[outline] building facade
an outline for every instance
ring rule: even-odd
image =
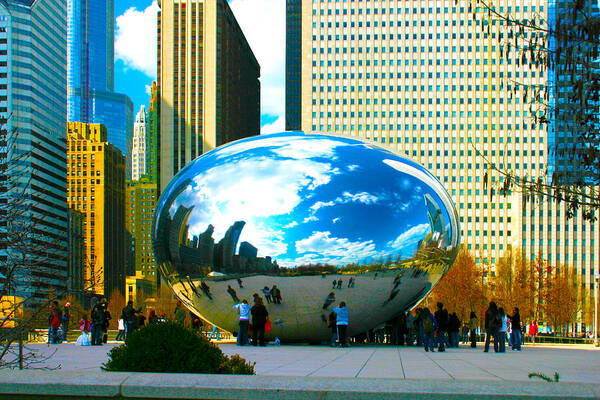
[[[67,0],[68,17],[67,22],[67,61],[68,83],[67,102],[68,120],[89,123],[100,123],[106,126],[108,133],[108,141],[114,145],[129,158],[131,154],[131,147],[133,123],[133,105],[128,96],[114,92],[114,0]]]
[[[148,144],[147,140],[150,132],[149,125],[148,114],[146,113],[145,106],[141,105],[140,111],[137,113],[134,128],[132,148],[132,164],[131,168],[132,174],[132,180],[139,180],[141,176],[145,175],[147,172],[147,150]]]
[[[8,192],[3,192],[2,196],[25,199],[20,209],[24,218],[20,223],[29,224],[31,235],[22,236],[19,243],[11,247],[6,241],[0,240],[0,264],[9,262],[23,253],[32,264],[23,266],[18,272],[11,293],[28,300],[27,307],[35,307],[45,302],[48,291],[52,289],[56,293],[65,293],[67,289],[68,251],[68,223],[66,193],[66,139],[65,135],[66,113],[66,59],[67,53],[66,6],[64,2],[45,0],[1,0],[0,5],[0,113],[4,139],[0,145],[3,161],[8,163],[10,171]],[[6,229],[6,218],[14,217],[14,213],[0,213],[2,229]],[[4,240],[8,235],[0,235]]]
[[[584,221],[580,216],[567,222],[563,208],[550,203],[534,208],[536,223],[522,222],[531,212],[526,203],[502,192],[504,175],[497,171],[510,171],[513,175],[534,180],[546,178],[551,138],[547,126],[534,122],[528,103],[523,98],[524,85],[545,85],[548,81],[547,74],[523,64],[521,54],[502,52],[499,19],[488,29],[487,11],[474,4],[470,11],[468,4],[424,1],[408,2],[398,0],[353,2],[303,1],[288,0],[288,38],[286,60],[286,103],[286,125],[298,129],[297,119],[302,130],[354,136],[388,146],[425,166],[444,183],[457,206],[461,223],[463,242],[477,258],[477,262],[494,265],[504,253],[524,244],[527,256],[540,251],[553,262],[569,264],[584,275],[587,287],[591,287],[590,277],[594,270],[592,259],[598,256],[598,226]],[[549,12],[548,1],[528,0],[524,2],[505,1],[498,5],[498,12],[523,20],[535,13],[545,17]],[[586,235],[585,251],[579,236],[579,247],[562,247],[567,236],[549,236],[539,231],[542,226],[564,231],[568,227]],[[299,48],[294,31],[298,17],[301,23]],[[295,84],[296,64],[300,60],[300,85]],[[525,40],[535,39],[532,32],[524,32]],[[473,18],[473,10],[480,16]]]
[[[126,196],[125,217],[128,240],[128,257],[130,264],[128,267],[128,273],[129,277],[136,277],[134,281],[141,279],[149,284],[141,286],[152,289],[146,294],[154,293],[157,289],[159,281],[159,277],[152,249],[151,234],[151,227],[155,209],[158,198],[157,185],[148,176],[144,176],[138,181],[127,181]],[[138,286],[142,284],[138,282]]]
[[[159,174],[159,190],[163,189],[177,172],[196,157],[224,143],[260,133],[260,67],[226,0],[160,0],[158,19],[158,80],[160,105]]]
[[[84,226],[85,218],[85,214],[69,207],[68,214],[69,221],[68,240],[69,244],[68,267],[68,282],[67,284],[69,293],[74,297],[82,304],[84,303],[84,292],[85,288],[84,283],[84,275],[86,254],[85,251],[85,231]]]
[[[146,173],[151,181],[156,183],[158,180],[158,149],[159,127],[159,98],[158,87],[155,81],[152,82],[150,105],[148,111],[149,122],[146,149]]]
[[[67,127],[68,150],[67,155],[68,187],[67,198],[69,206],[85,215],[84,226],[85,256],[84,286],[89,292],[109,296],[115,289],[125,294],[125,169],[125,158],[119,150],[107,141],[107,128],[100,124],[87,124],[79,122],[68,122]]]

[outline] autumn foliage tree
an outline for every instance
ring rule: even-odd
[[[565,331],[568,325],[575,322],[577,314],[580,310],[578,298],[578,280],[573,268],[563,267],[561,268],[548,268],[547,274],[544,278],[544,286],[540,294],[542,299],[540,306],[543,313],[544,320],[547,324],[552,326],[556,332]]]
[[[477,266],[474,259],[468,251],[463,248],[459,253],[454,263],[447,274],[434,289],[430,295],[428,302],[430,305],[434,305],[440,300],[450,312],[456,312],[459,318],[463,321],[467,321],[471,311],[475,311],[480,318],[488,302],[484,290],[482,283],[482,271]]]

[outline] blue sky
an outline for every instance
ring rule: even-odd
[[[284,94],[285,52],[285,0],[229,0],[230,5],[251,47],[261,66],[261,129],[263,133],[284,131],[284,114],[285,98]],[[135,114],[139,109],[141,104],[149,105],[149,88],[152,81],[156,79],[156,12],[158,8],[155,0],[116,0],[115,5],[116,24],[115,29],[115,90],[128,95],[133,102]]]

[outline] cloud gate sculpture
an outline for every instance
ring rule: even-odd
[[[219,327],[231,332],[237,332],[238,315],[233,305],[246,298],[251,305],[255,293],[265,300],[272,326],[271,336],[281,340],[318,342],[330,336],[326,320],[333,307],[345,300],[349,310],[349,336],[364,332],[415,306],[444,275],[456,257],[460,240],[457,213],[449,196],[440,182],[424,168],[388,150],[350,138],[293,132],[252,137],[222,146],[194,160],[174,177],[159,200],[152,230],[154,252],[161,273],[181,301],[193,312]],[[279,291],[281,299],[270,294]]]

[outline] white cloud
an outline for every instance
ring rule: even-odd
[[[424,238],[430,231],[430,225],[427,223],[414,226],[400,235],[394,240],[387,243],[387,246],[396,249],[400,250],[409,246],[414,245]]]
[[[142,71],[150,78],[156,78],[157,60],[156,62],[157,46],[157,12],[159,9],[156,0],[144,10],[139,10],[134,7],[129,8],[121,15],[116,18],[115,47],[115,54],[116,58],[121,60],[130,68]]]
[[[299,255],[306,253],[314,253],[322,255],[321,262],[328,262],[347,263],[377,255],[376,254],[374,241],[370,240],[361,242],[360,241],[354,242],[346,238],[342,238],[330,237],[331,233],[327,231],[325,232],[313,232],[311,236],[305,239],[300,240],[296,242],[296,250]]]
[[[304,217],[303,223],[311,222],[315,222],[318,221],[318,218],[313,215],[310,216],[305,218]]]
[[[332,223],[334,223],[334,224],[340,221],[342,219],[338,217],[337,217],[333,219],[332,218]]]
[[[289,229],[294,227],[298,225],[298,222],[297,221],[293,221],[288,224],[282,227],[285,229]]]
[[[151,91],[152,87],[151,85],[145,85],[145,91],[147,95],[151,95]]]
[[[286,2],[282,0],[231,0],[229,4],[235,16],[261,67],[261,114],[277,115],[283,120],[285,104],[285,68]]]
[[[283,116],[278,116],[276,120],[271,123],[263,125],[262,124],[261,130],[261,134],[266,134],[277,133],[285,131],[285,121]]]

